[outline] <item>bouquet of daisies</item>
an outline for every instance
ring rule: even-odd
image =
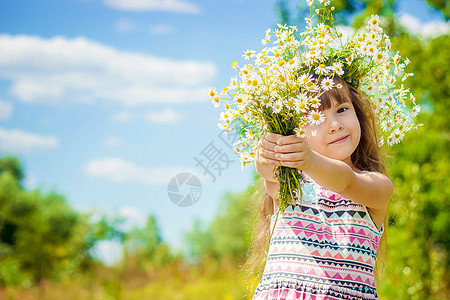
[[[242,167],[253,162],[259,139],[266,132],[305,137],[305,125],[320,125],[324,120],[324,116],[320,110],[320,96],[329,89],[342,87],[333,81],[333,76],[337,75],[366,94],[381,130],[380,146],[385,143],[392,145],[401,141],[405,133],[415,127],[413,118],[419,113],[420,109],[410,91],[404,88],[402,82],[414,74],[404,72],[404,68],[411,62],[407,59],[402,59],[398,53],[391,53],[391,44],[389,38],[379,25],[379,17],[373,14],[367,25],[359,30],[349,39],[344,41],[340,32],[335,28],[333,14],[334,8],[329,5],[330,1],[318,0],[317,9],[310,9],[310,17],[305,19],[307,24],[305,31],[299,33],[297,27],[280,25],[274,30],[268,29],[261,43],[266,46],[258,53],[252,50],[245,51],[243,56],[248,63],[241,66],[235,61],[231,66],[238,72],[238,76],[231,79],[230,84],[218,92],[214,89],[210,89],[209,94],[214,106],[218,107],[223,103],[226,111],[220,113],[219,127],[227,133],[237,130],[241,138],[234,150],[240,154]],[[295,169],[280,165],[276,171],[280,186],[279,198],[281,211],[294,202],[293,190],[301,192],[302,175]],[[307,0],[308,6],[314,4],[314,0]]]

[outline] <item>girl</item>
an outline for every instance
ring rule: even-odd
[[[256,169],[263,179],[267,194],[263,199],[258,230],[253,243],[253,259],[266,250],[269,233],[274,227],[263,273],[252,299],[377,299],[374,271],[378,247],[383,233],[387,206],[393,192],[393,186],[389,178],[383,175],[384,166],[378,144],[373,112],[365,105],[363,94],[335,75],[334,81],[342,84],[342,88],[334,88],[321,96],[321,108],[326,120],[318,126],[306,127],[306,138],[267,133],[260,139],[255,159]],[[295,206],[290,206],[283,212],[275,213],[278,209],[278,182],[273,169],[278,166],[285,166],[298,169],[308,181],[303,187],[303,200],[296,198]]]

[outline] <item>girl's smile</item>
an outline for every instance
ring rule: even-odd
[[[349,136],[350,135],[348,135],[338,138],[335,140],[329,143],[330,144],[337,144],[345,142]]]

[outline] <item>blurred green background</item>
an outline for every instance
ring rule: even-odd
[[[189,255],[181,255],[162,240],[156,217],[150,215],[144,228],[134,228],[126,232],[120,229],[121,219],[102,218],[93,219],[90,214],[78,212],[67,203],[64,195],[52,193],[45,194],[38,189],[28,190],[23,187],[24,170],[19,159],[12,157],[0,157],[0,299],[250,299],[252,292],[241,270],[248,253],[253,216],[251,208],[252,192],[260,187],[255,173],[255,183],[239,193],[227,193],[221,201],[221,208],[213,222],[206,227],[198,220],[185,238],[189,246]],[[395,0],[354,1],[333,1],[339,22],[359,28],[372,13],[384,16],[388,22],[385,28],[392,41],[393,48],[412,61],[407,70],[416,74],[406,82],[423,108],[418,120],[425,125],[408,134],[402,143],[389,149],[388,170],[396,189],[389,207],[390,221],[388,231],[388,262],[386,271],[378,287],[380,299],[448,299],[450,294],[449,277],[450,223],[449,140],[450,40],[448,35],[427,39],[413,35],[395,21]],[[123,258],[114,265],[108,266],[92,256],[90,252],[96,242],[106,240],[121,242],[124,250]],[[278,1],[276,8],[281,22],[303,26],[300,17],[305,7],[293,6],[286,1]],[[448,21],[450,13],[448,1],[427,0],[428,4],[443,14]],[[351,24],[344,23],[351,14],[356,15]]]

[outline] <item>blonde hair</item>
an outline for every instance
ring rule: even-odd
[[[320,97],[321,103],[320,110],[325,110],[331,107],[333,98],[339,104],[347,101],[351,102],[354,108],[361,127],[361,137],[357,147],[350,157],[355,167],[361,170],[374,171],[386,174],[386,170],[384,162],[385,154],[382,148],[378,146],[378,134],[374,114],[365,95],[340,77],[336,75],[333,79],[336,84],[341,84],[343,88],[334,88],[326,92]],[[271,217],[274,213],[273,199],[265,190],[263,182],[263,178],[260,177],[254,185],[257,189],[252,198],[250,209],[253,219],[253,230],[251,247],[247,253],[248,258],[243,267],[247,280],[249,289],[253,292],[258,284],[257,279],[261,278],[264,269],[265,261],[267,257],[270,232],[270,225]],[[387,212],[384,221],[384,231],[379,244],[375,266],[375,279],[378,282],[386,266],[386,261],[388,216]],[[259,205],[253,205],[259,202]]]

